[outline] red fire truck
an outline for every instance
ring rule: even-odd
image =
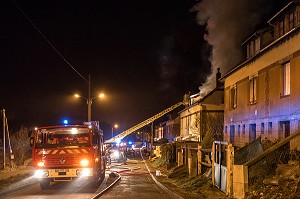
[[[89,122],[82,125],[70,125],[54,126],[40,127],[35,129],[33,136],[31,139],[33,165],[36,170],[35,173],[35,177],[40,183],[41,189],[47,189],[51,182],[59,181],[86,180],[90,180],[93,186],[99,186],[105,176],[106,160],[104,146],[103,134],[99,127],[99,122]]]

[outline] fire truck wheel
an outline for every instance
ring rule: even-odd
[[[101,164],[102,164],[100,173],[101,172],[100,176],[101,174],[100,178],[103,179],[105,178],[106,164],[106,162],[104,158],[102,162]]]
[[[43,191],[44,190],[48,189],[50,185],[50,181],[48,180],[44,180],[40,182],[40,187]]]

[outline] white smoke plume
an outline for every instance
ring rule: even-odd
[[[263,14],[266,14],[268,2],[268,0],[203,0],[193,6],[192,11],[197,12],[197,22],[201,25],[206,25],[207,34],[204,35],[204,39],[212,46],[212,53],[210,59],[212,68],[211,69],[211,75],[208,76],[206,83],[199,87],[201,95],[205,95],[215,87],[215,75],[218,68],[222,69],[219,71],[223,74],[229,71],[234,66],[243,60],[243,50],[241,45],[249,35],[253,33],[256,27],[259,23]]]

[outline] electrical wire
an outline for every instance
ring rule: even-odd
[[[25,13],[22,9],[15,1],[16,0],[12,0],[12,1],[14,4],[19,10],[27,20],[40,34],[52,48],[67,64],[69,66],[83,79],[87,82],[89,82],[89,80],[88,80],[73,67],[67,60],[54,46],[46,37],[33,22]]]

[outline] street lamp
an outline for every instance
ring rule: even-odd
[[[119,127],[118,124],[115,124],[112,128],[112,139],[114,136],[114,128],[117,129]]]
[[[75,97],[77,98],[81,98],[86,99],[88,108],[88,122],[92,121],[91,120],[91,110],[92,100],[97,98],[101,98],[105,97],[105,94],[104,93],[100,93],[98,96],[94,97],[92,97],[91,99],[90,94],[88,98],[86,97],[84,97],[78,94],[74,94]]]

